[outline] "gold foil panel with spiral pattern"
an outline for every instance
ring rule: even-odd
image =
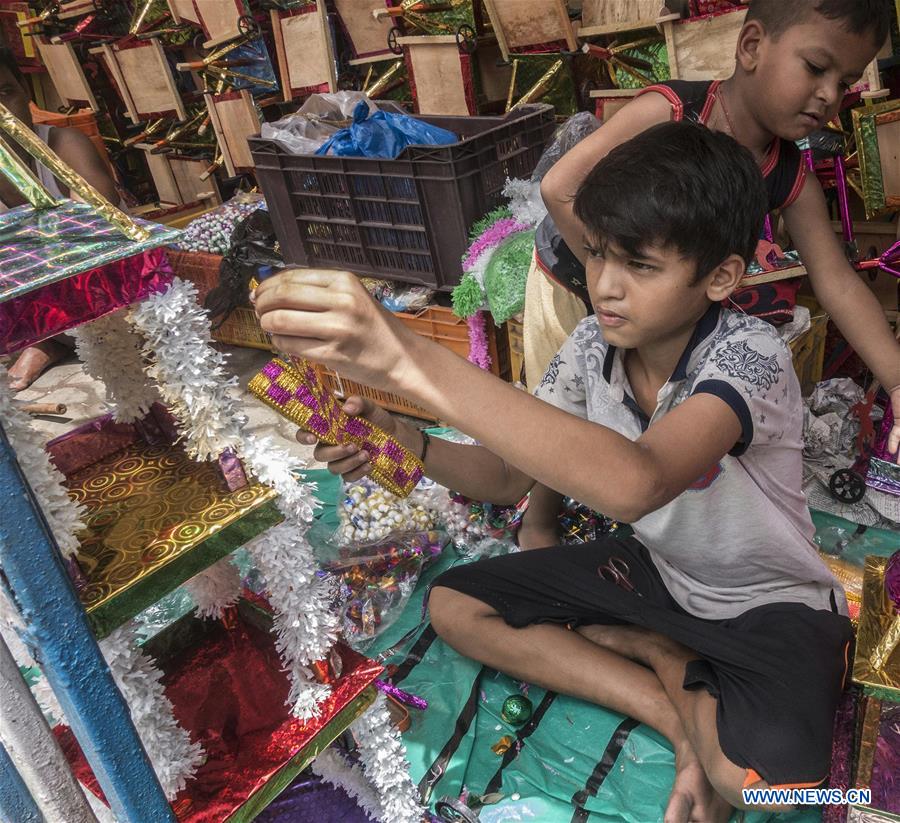
[[[77,560],[88,581],[79,594],[98,635],[103,636],[205,568],[282,520],[274,504],[275,490],[254,482],[236,491],[228,492],[216,463],[195,463],[178,446],[149,444],[139,441],[69,476],[66,483],[71,499],[87,507],[86,528],[79,536],[81,544]]]

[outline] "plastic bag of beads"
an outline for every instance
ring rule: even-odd
[[[258,193],[240,193],[215,209],[201,215],[187,225],[178,242],[178,246],[181,250],[224,255],[230,250],[232,233],[239,222],[252,212],[266,204],[262,195]]]
[[[335,536],[336,541],[343,544],[370,543],[381,539],[392,533],[404,531],[425,531],[434,527],[434,519],[423,501],[412,495],[405,500],[384,489],[367,477],[354,482],[344,484],[337,506],[340,525]]]
[[[338,599],[344,637],[353,646],[361,648],[392,624],[398,618],[415,588],[422,570],[443,551],[449,540],[445,532],[430,530],[413,533],[409,532],[393,534],[377,542],[364,544],[346,544],[334,539],[318,546],[316,553],[323,571],[336,576],[338,580]]]

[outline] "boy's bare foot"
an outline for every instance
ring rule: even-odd
[[[24,349],[9,370],[10,390],[17,392],[26,389],[48,368],[64,359],[71,351],[70,347],[50,339]]]
[[[717,793],[709,781],[700,761],[688,743],[676,750],[676,774],[671,794],[663,819],[665,823],[727,823],[733,811],[732,806]]]

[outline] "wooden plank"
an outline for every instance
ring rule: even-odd
[[[488,102],[506,101],[512,74],[512,66],[502,61],[501,53],[498,43],[479,45],[475,57],[480,78],[481,91]]]
[[[212,94],[205,92],[204,97],[210,118],[211,125],[216,136],[218,145],[222,152],[223,162],[229,177],[233,177],[237,174],[219,116],[217,105]]]
[[[577,42],[564,0],[484,0],[494,30],[506,60],[510,50],[555,41],[565,41],[569,51],[576,51]]]
[[[640,90],[636,89],[611,89],[607,90],[595,90],[590,92],[590,97],[596,101],[595,115],[604,123],[608,122],[612,117],[633,100]]]
[[[796,265],[787,268],[771,271],[767,271],[752,275],[745,275],[741,280],[738,287],[741,288],[775,282],[807,275],[807,271],[805,267],[801,265]]]
[[[186,204],[202,201],[210,201],[216,204],[221,203],[221,197],[213,175],[204,181],[201,176],[209,165],[206,160],[194,158],[167,155],[167,159],[182,202]]]
[[[317,8],[317,16],[321,32],[322,42],[326,50],[329,79],[329,91],[333,93],[338,90],[337,69],[335,57],[333,51],[332,33],[330,28],[325,0],[316,0]]]
[[[194,0],[195,9],[208,39],[204,47],[209,48],[240,36],[239,19],[244,15],[245,11],[241,0]]]
[[[661,0],[583,0],[582,13],[582,25],[579,29],[579,36],[583,37],[603,34],[637,30],[656,27],[656,21],[663,6]]]
[[[270,18],[276,50],[276,58],[282,92],[282,97],[285,102],[290,102],[292,98],[289,73],[282,30],[280,23],[280,12],[274,9],[270,10]]]
[[[487,12],[504,61],[509,61],[510,55],[510,48],[503,29],[499,22],[499,16],[493,0],[483,0],[484,7]]]
[[[408,51],[416,92],[417,111],[421,114],[438,114],[467,116],[473,114],[469,109],[466,99],[465,84],[459,50],[453,37],[417,38],[401,38],[399,39],[426,40],[436,40],[441,42],[431,43],[418,42],[404,46]]]
[[[259,134],[261,126],[252,96],[244,89],[239,96],[227,95],[217,99],[210,95],[205,95],[213,127],[217,136],[227,170],[232,176],[242,170],[252,169],[254,165],[248,142],[249,137]]]
[[[193,0],[168,0],[168,6],[175,23],[179,24],[183,21],[199,25],[200,21],[199,17],[193,4]]]
[[[357,58],[347,61],[349,65],[353,66],[370,64],[370,63],[391,61],[398,59],[398,56],[389,51],[384,54],[378,54],[362,58]]]
[[[330,90],[335,90],[337,85],[329,33],[327,33],[327,20],[321,0],[318,0],[319,11],[292,15],[271,11],[271,17],[276,36],[276,50],[285,101],[293,99],[293,91],[327,84]]]
[[[423,45],[444,45],[449,44],[456,45],[456,39],[455,35],[416,35],[414,36],[403,36],[397,38],[397,43],[402,46]]]
[[[738,9],[711,16],[663,23],[667,42],[671,79],[690,80],[723,80],[731,76],[735,67],[735,55],[737,39],[746,15],[746,9]]]
[[[35,38],[41,58],[60,97],[69,105],[78,102],[87,102],[93,111],[99,111],[99,106],[88,81],[70,43],[54,44],[45,41],[41,38]]]
[[[181,96],[176,88],[162,47],[158,40],[152,39],[144,44],[123,49],[113,49],[115,58],[137,112],[141,115],[174,112],[181,121],[186,120],[187,114]]]
[[[370,61],[396,57],[389,50],[387,44],[388,34],[392,26],[390,18],[386,16],[377,20],[372,12],[377,5],[377,0],[334,0],[336,11],[349,37],[356,58]]]
[[[102,44],[99,48],[89,50],[91,53],[100,55],[126,108],[126,112],[130,120],[136,124],[140,122],[140,115],[130,94],[128,85],[118,63],[115,53],[109,44]]]
[[[185,202],[182,198],[170,164],[166,156],[161,154],[155,154],[146,150],[145,157],[158,195],[158,199],[161,204],[169,204],[180,205]]]

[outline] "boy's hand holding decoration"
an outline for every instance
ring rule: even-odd
[[[353,455],[365,457],[363,464],[369,466],[372,479],[398,496],[406,497],[423,477],[423,462],[390,433],[362,415],[350,414],[324,387],[307,357],[319,360],[363,382],[376,382],[401,360],[395,349],[403,347],[399,336],[391,341],[392,325],[404,329],[379,307],[351,274],[294,269],[262,283],[253,296],[262,327],[271,334],[277,348],[294,355],[292,364],[276,357],[251,379],[248,388],[255,396],[330,447],[327,462]],[[389,345],[367,346],[370,340],[386,341]],[[351,368],[359,360],[363,360],[362,368]]]
[[[410,354],[418,339],[417,335],[402,324],[368,294],[355,275],[345,272],[310,269],[285,270],[259,284],[252,299],[262,328],[272,336],[273,343],[279,351],[326,365],[351,380],[394,392],[400,388],[400,381],[415,364]]]

